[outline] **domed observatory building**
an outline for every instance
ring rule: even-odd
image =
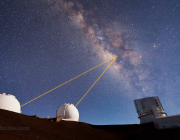
[[[77,109],[74,105],[69,103],[64,103],[66,104],[61,105],[58,109],[56,113],[56,118],[60,118],[61,120],[70,121],[74,121],[78,122],[79,120],[79,113]]]
[[[2,94],[0,94],[0,109],[2,109],[18,113],[21,113],[21,107],[19,102],[15,96],[13,95],[8,94],[4,93]]]

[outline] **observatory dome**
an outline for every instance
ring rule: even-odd
[[[61,120],[70,121],[77,121],[78,123],[79,117],[79,113],[77,109],[74,105],[69,103],[64,103],[66,104],[61,105],[58,109],[56,113],[56,117],[59,118],[63,119]]]
[[[8,94],[4,93],[2,94],[0,94],[0,109],[2,109],[12,111],[17,113],[21,113],[21,109],[20,104],[16,97],[13,95]]]

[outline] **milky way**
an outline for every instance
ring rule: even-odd
[[[95,15],[91,9],[85,10],[83,4],[76,2],[71,1],[57,0],[56,3],[57,9],[66,14],[72,23],[74,27],[79,29],[82,33],[84,38],[88,41],[94,51],[103,61],[107,60],[112,57],[117,55],[118,57],[116,61],[113,66],[114,71],[119,78],[124,84],[127,90],[128,89],[131,94],[135,94],[137,98],[138,97],[146,96],[150,96],[154,95],[154,84],[149,75],[149,71],[143,61],[143,56],[140,52],[140,49],[137,43],[141,44],[136,38],[133,31],[129,31],[126,26],[120,28],[121,24],[114,21],[104,21],[102,26],[98,24],[98,20]]]
[[[80,121],[95,124],[139,123],[133,102],[134,99],[152,96],[159,96],[165,110],[169,114],[178,114],[180,110],[179,105],[180,75],[179,77],[180,65],[180,27],[179,8],[180,4],[179,0],[174,1],[170,0],[161,0],[157,1],[151,0],[147,1],[141,0],[135,0],[131,1],[127,0],[97,0],[52,0],[28,1],[18,0],[16,1],[1,1],[0,6],[0,84],[1,93],[4,92],[15,95],[20,102],[22,104],[46,92],[68,80],[97,65],[105,61],[114,56],[118,56],[116,60],[86,96],[78,106],[80,114]],[[22,108],[23,114],[32,115],[36,114],[42,117],[50,116],[54,118],[56,109],[63,103],[71,103],[76,104],[79,100],[104,70],[109,63],[107,63],[55,90],[28,104]]]

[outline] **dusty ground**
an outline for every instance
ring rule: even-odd
[[[154,140],[156,139],[161,140],[165,140],[180,139],[180,128],[176,129],[162,130],[156,130],[153,125],[154,124],[136,125],[103,125],[105,126],[91,125],[86,123],[78,122],[64,122],[66,121],[55,122],[46,120],[42,120],[37,118],[4,110],[0,110],[0,140],[22,140],[20,139],[29,140],[37,140],[35,139],[44,140],[99,140],[111,140],[115,139],[119,140],[122,139],[145,140]],[[12,129],[20,129],[18,128],[29,129],[27,130],[9,130]],[[10,129],[8,130],[2,130],[4,129]]]

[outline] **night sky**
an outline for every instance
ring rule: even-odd
[[[133,100],[145,97],[154,96],[158,95],[165,110],[168,115],[180,114],[180,11],[180,0],[94,0],[33,0],[29,1],[21,0],[0,0],[0,93],[8,93],[16,96],[21,105],[95,66],[117,55],[117,59],[106,72],[80,103],[77,107],[80,116],[79,122],[86,122],[92,124],[127,124],[140,123],[134,105]],[[71,103],[76,104],[99,76],[110,63],[110,61],[101,66],[34,101],[22,107],[22,114],[29,115],[37,115],[41,117],[55,117],[57,108],[64,103]]]

